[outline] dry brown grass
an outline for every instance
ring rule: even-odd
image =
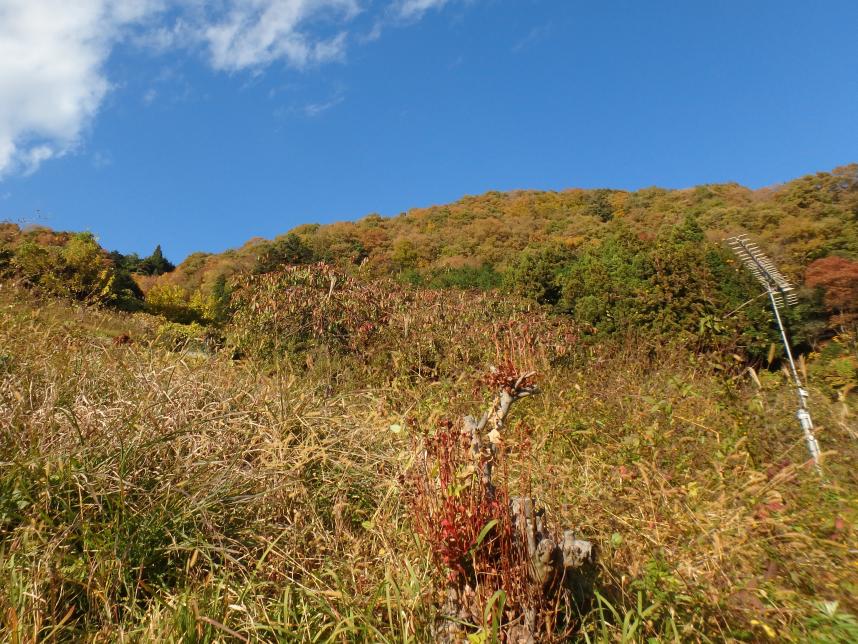
[[[834,406],[817,391],[812,399],[822,428],[820,437],[828,452],[825,481],[821,481],[809,464],[799,427],[792,414],[795,402],[786,378],[770,391],[758,391],[749,378],[723,378],[706,363],[689,362],[687,355],[656,351],[649,361],[637,350],[602,357],[594,355],[591,365],[605,359],[604,367],[579,371],[571,387],[556,383],[557,399],[532,413],[547,427],[541,460],[551,482],[542,493],[555,501],[554,512],[603,544],[602,557],[606,598],[612,603],[635,608],[641,593],[643,607],[656,606],[641,622],[640,635],[698,640],[770,639],[803,641],[814,636],[806,624],[813,619],[814,602],[838,601],[840,608],[855,614],[858,574],[854,456],[858,447],[844,426],[828,424]]]
[[[396,477],[404,439],[388,431],[390,411],[380,391],[333,392],[323,376],[263,375],[221,357],[204,360],[165,352],[146,340],[122,347],[15,308],[2,311],[0,351],[8,359],[0,381],[3,470],[1,611],[7,631],[23,640],[44,638],[55,629],[76,637],[182,639],[188,628],[199,636],[220,637],[228,629],[252,639],[301,632],[332,636],[343,623],[355,622],[350,628],[372,628],[380,585],[386,578],[406,586],[426,572],[420,558],[413,559],[411,574],[401,566],[414,551],[406,529],[399,525]],[[407,620],[399,627],[413,634],[417,626]]]
[[[411,534],[398,480],[412,458],[406,418],[418,418],[424,426],[482,405],[472,395],[476,372],[465,371],[458,377],[368,379],[374,373],[319,350],[311,368],[264,371],[221,354],[206,358],[165,351],[154,340],[155,320],[31,303],[8,294],[0,306],[0,613],[4,639],[21,642],[51,639],[105,641],[427,641],[441,572],[431,565],[427,548]],[[533,428],[533,491],[560,525],[572,525],[600,546],[602,571],[598,597],[579,637],[604,641],[839,640],[857,632],[858,592],[856,443],[840,406],[813,390],[811,401],[827,457],[827,480],[821,483],[806,465],[790,392],[770,373],[759,391],[750,379],[733,379],[682,352],[635,347],[579,350],[553,366],[537,355],[543,395],[522,403],[516,417]],[[128,332],[132,344],[114,344],[110,338]]]

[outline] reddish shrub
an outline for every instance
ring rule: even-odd
[[[858,262],[835,256],[830,256],[815,261],[809,266],[806,272],[806,282],[807,286],[823,288],[824,294],[824,302],[827,308],[837,316],[835,322],[843,323],[853,321],[858,313]]]

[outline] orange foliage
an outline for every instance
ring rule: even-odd
[[[806,285],[823,288],[825,305],[832,312],[837,314],[841,323],[855,318],[858,313],[858,261],[853,261],[839,256],[830,256],[814,261],[808,268],[806,274]]]

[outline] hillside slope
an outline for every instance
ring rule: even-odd
[[[5,638],[143,641],[283,640],[322,641],[430,641],[448,574],[427,539],[413,535],[415,492],[408,474],[423,441],[487,404],[487,367],[508,362],[537,371],[541,393],[518,406],[503,441],[510,460],[501,485],[524,486],[545,507],[547,520],[573,527],[600,549],[596,596],[570,617],[576,634],[598,641],[849,641],[857,635],[858,475],[854,399],[837,379],[845,373],[828,354],[807,356],[811,403],[826,457],[823,481],[807,463],[788,379],[780,370],[748,373],[730,356],[654,344],[640,336],[585,344],[577,324],[505,295],[408,290],[394,283],[353,281],[331,269],[308,267],[257,276],[240,288],[230,329],[243,353],[189,351],[165,339],[156,317],[95,309],[5,288],[0,296],[0,608]],[[467,627],[473,637],[489,637],[490,626]],[[510,588],[506,604],[513,608],[518,598]]]
[[[300,228],[273,244],[257,240],[230,254],[191,257],[173,272],[159,251],[144,260],[106,253],[91,234],[0,227],[0,636],[11,641],[434,641],[453,579],[476,581],[459,637],[494,642],[538,608],[540,639],[586,638],[590,641],[858,641],[858,430],[854,418],[858,387],[858,165],[762,191],[726,185],[671,191],[490,194],[393,218]],[[800,305],[787,311],[825,458],[822,478],[809,462],[795,414],[795,395],[777,343],[779,336],[759,287],[719,242],[723,234],[752,231],[804,287]],[[598,566],[563,602],[552,602],[536,565],[502,540],[517,530],[508,498],[535,498],[546,524],[567,528],[597,546]],[[461,433],[512,381],[538,385],[491,440],[498,459],[490,495]],[[144,262],[151,274],[130,276]]]
[[[858,163],[828,171],[809,175],[772,188],[751,190],[736,184],[709,184],[685,190],[650,188],[632,192],[616,190],[568,190],[560,192],[519,191],[466,197],[451,204],[414,209],[393,218],[371,215],[355,222],[300,226],[290,231],[306,245],[311,258],[348,266],[363,266],[363,271],[373,276],[406,274],[429,277],[446,270],[490,268],[501,273],[513,264],[518,251],[555,240],[574,249],[602,238],[621,223],[645,238],[655,238],[662,230],[680,223],[686,215],[693,215],[712,241],[741,232],[751,233],[781,262],[786,273],[801,282],[804,269],[814,260],[834,253],[858,260]],[[259,238],[225,254],[192,254],[166,279],[190,291],[211,286],[218,275],[250,270],[273,243]]]

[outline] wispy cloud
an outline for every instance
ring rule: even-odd
[[[513,52],[518,53],[543,40],[549,36],[551,31],[551,27],[550,23],[545,25],[537,26],[530,28],[527,33],[513,45],[512,50]]]
[[[275,119],[281,124],[276,127],[279,132],[284,121],[297,117],[310,118],[317,117],[343,103],[346,98],[346,93],[344,88],[340,87],[330,95],[330,97],[324,100],[302,103],[295,102],[291,104],[279,105],[272,113]]]
[[[418,19],[422,18],[425,13],[433,9],[440,9],[451,0],[396,0],[393,4],[394,13],[400,18],[408,20]]]
[[[330,36],[321,36],[304,27],[313,19],[335,25],[347,22],[360,11],[356,0],[234,0],[230,10],[201,28],[199,33],[208,47],[210,63],[217,70],[234,71],[266,65],[277,60],[284,60],[293,66],[300,67],[341,58],[345,48],[346,32],[341,31]]]
[[[387,27],[400,26],[412,24],[419,21],[429,12],[433,10],[439,10],[449,4],[474,2],[478,0],[392,0],[375,18],[369,31],[358,36],[359,42],[371,42],[379,39]]]
[[[143,103],[148,106],[152,104],[156,100],[158,95],[158,91],[154,88],[148,88],[144,93],[142,99]]]
[[[344,101],[344,95],[340,94],[331,99],[330,100],[318,103],[311,103],[304,106],[302,110],[305,115],[309,117],[315,117],[325,112],[338,105]]]
[[[92,165],[97,171],[113,165],[113,157],[111,153],[107,151],[97,151],[92,154]]]

